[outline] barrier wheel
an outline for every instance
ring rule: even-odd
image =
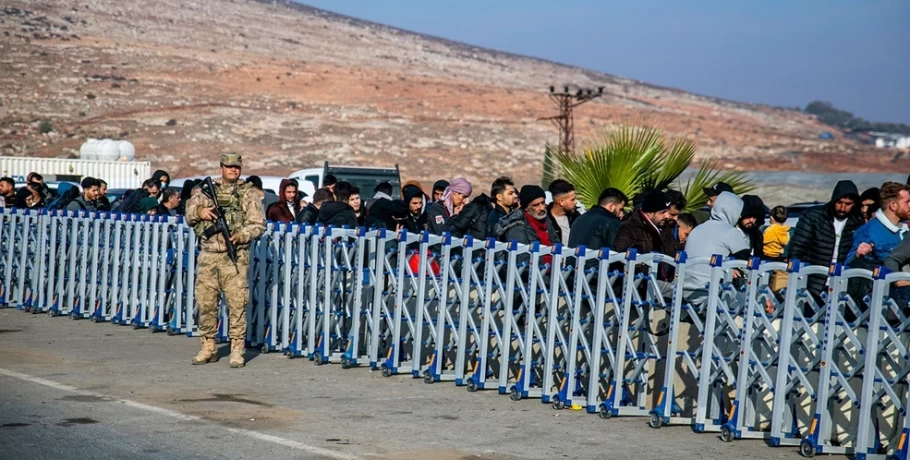
[[[556,398],[558,399],[555,399],[551,407],[555,410],[562,410],[566,408],[565,402],[560,399]]]
[[[322,355],[321,354],[317,354],[315,355],[314,356],[314,363],[318,366],[320,366],[324,364],[324,359]]]
[[[387,378],[392,376],[392,370],[388,367],[384,365],[383,366],[381,370],[381,374],[382,376]]]
[[[261,348],[261,354],[268,354],[270,351],[268,345],[263,345]]]
[[[49,316],[53,317],[57,317],[58,316],[58,312],[55,310],[51,310],[48,312]]]
[[[435,378],[431,371],[428,370],[424,372],[424,383],[427,384],[432,384],[435,382]]]
[[[345,369],[350,369],[352,366],[351,359],[346,356],[342,356],[341,359],[340,363],[342,368]]]
[[[137,323],[132,323],[131,325],[132,329],[136,330],[140,329],[140,325]]]
[[[286,355],[288,359],[295,359],[296,357],[295,353],[293,352],[288,352]]]
[[[732,432],[728,426],[724,426],[721,428],[721,432],[720,437],[723,442],[727,442],[727,443],[735,441],[734,440],[734,436]]]
[[[602,405],[600,408],[599,413],[599,417],[602,419],[607,420],[611,418],[612,418],[612,412]]]
[[[658,429],[661,428],[662,424],[662,418],[656,413],[651,413],[649,417],[649,426],[654,429]]]
[[[70,317],[73,320],[78,320],[79,318],[77,314],[75,312],[71,314]]]
[[[467,383],[467,391],[472,393],[478,391],[479,388],[477,383],[474,379],[469,379]]]
[[[816,450],[814,446],[808,441],[805,440],[800,443],[799,450],[800,455],[806,458],[812,458],[816,455]]]
[[[154,334],[158,332],[159,332],[159,330],[158,328],[154,326],[150,326],[149,329],[150,333]]]
[[[174,336],[179,334],[179,331],[177,331],[171,328],[167,328],[166,330],[166,334],[169,336]]]
[[[519,401],[522,399],[522,395],[518,388],[514,385],[510,390],[510,399],[513,401]]]
[[[93,315],[91,316],[90,317],[90,321],[93,323],[97,323],[99,322],[99,318],[97,316]]]

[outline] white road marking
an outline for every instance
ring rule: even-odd
[[[318,455],[341,460],[356,460],[360,457],[302,443],[288,439],[251,430],[239,428],[224,427],[211,423],[200,417],[186,414],[171,410],[134,401],[91,392],[42,378],[0,368],[0,375],[14,378],[71,393],[102,398],[123,404],[129,407],[184,421],[193,421],[205,423],[232,433],[239,434],[262,441],[268,442]]]

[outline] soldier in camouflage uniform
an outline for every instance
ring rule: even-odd
[[[213,181],[218,202],[224,212],[236,249],[239,274],[228,256],[225,241],[218,233],[207,240],[203,234],[213,223],[217,216],[212,200],[204,194],[197,194],[188,200],[185,215],[188,225],[192,226],[200,241],[201,252],[198,257],[195,297],[199,308],[199,329],[203,348],[192,361],[195,366],[218,361],[214,339],[216,334],[221,293],[224,293],[229,313],[229,334],[231,342],[230,368],[244,367],[244,349],[247,323],[246,310],[249,294],[248,280],[249,250],[250,242],[265,231],[265,222],[261,199],[252,186],[239,178],[243,161],[239,154],[222,154],[220,160],[222,178]]]

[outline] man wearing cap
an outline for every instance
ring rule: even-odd
[[[672,203],[669,197],[663,191],[654,191],[647,194],[640,209],[634,210],[630,218],[621,225],[613,246],[614,251],[623,252],[633,247],[641,254],[654,252],[665,253],[661,229],[670,218],[669,210]]]
[[[693,213],[698,223],[701,224],[707,221],[711,218],[711,211],[718,196],[724,192],[734,193],[733,187],[724,182],[719,182],[711,187],[707,187],[702,190],[707,197],[706,207],[710,208],[706,211],[698,210]]]
[[[249,293],[247,274],[250,257],[249,252],[250,242],[261,235],[265,229],[264,213],[260,197],[250,184],[240,179],[242,159],[238,153],[221,154],[220,164],[222,177],[214,181],[217,203],[223,211],[237,253],[237,269],[227,255],[227,247],[220,233],[205,239],[204,232],[215,223],[218,209],[212,199],[204,194],[198,194],[189,199],[186,208],[186,221],[194,230],[200,241],[200,253],[197,260],[198,271],[195,295],[199,308],[199,328],[202,344],[201,350],[191,362],[195,365],[217,362],[218,358],[214,342],[218,320],[218,308],[222,292],[225,297],[229,313],[229,334],[231,342],[230,368],[244,368],[244,342],[246,334],[246,309]]]

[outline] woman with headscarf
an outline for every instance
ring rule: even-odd
[[[170,182],[170,176],[166,171],[162,170],[158,170],[153,173],[152,178],[156,183],[160,184],[160,189],[161,191],[165,190],[168,186]]]
[[[150,197],[145,197],[140,200],[138,204],[137,213],[140,214],[147,214],[154,215],[157,213],[158,201],[156,198]]]
[[[427,212],[427,228],[429,232],[435,235],[441,235],[449,230],[449,222],[452,216],[456,215],[466,203],[472,192],[472,186],[465,178],[457,178],[451,182],[444,192],[441,200],[434,203],[430,206]]]

